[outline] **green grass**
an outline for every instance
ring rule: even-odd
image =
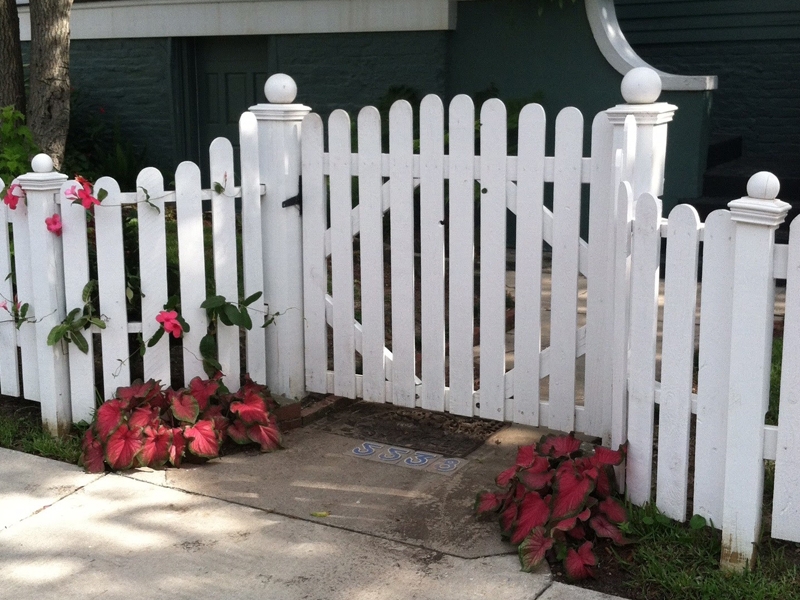
[[[719,571],[721,533],[707,526],[694,529],[688,524],[679,524],[664,517],[652,505],[643,508],[629,507],[631,518],[630,536],[638,540],[629,556],[622,562],[631,579],[626,583],[632,597],[653,600],[681,599],[692,600],[800,600],[800,550],[794,545],[768,540],[759,547],[759,558],[754,571],[734,574]]]
[[[22,409],[10,415],[0,414],[0,447],[7,448],[66,462],[76,464],[80,455],[82,430],[78,425],[63,439],[55,438],[42,428],[40,421],[26,410]]]
[[[773,342],[770,381],[769,408],[766,417],[766,424],[773,425],[777,425],[780,393],[781,368],[783,338],[775,338]]]

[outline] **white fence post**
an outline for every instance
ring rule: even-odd
[[[656,102],[661,92],[661,81],[656,72],[646,67],[632,69],[623,79],[620,90],[626,103],[615,106],[605,111],[613,130],[609,157],[593,156],[593,160],[602,160],[609,165],[610,173],[604,185],[606,198],[599,197],[593,191],[592,210],[599,213],[594,219],[590,214],[590,230],[589,234],[591,271],[588,279],[587,330],[587,387],[590,383],[595,387],[586,390],[586,406],[590,411],[591,433],[602,436],[605,444],[612,442],[612,421],[616,422],[617,436],[625,431],[625,410],[612,415],[611,405],[614,383],[612,378],[614,354],[605,350],[614,333],[615,298],[619,295],[615,281],[615,265],[613,257],[618,254],[613,244],[592,244],[592,239],[605,240],[616,240],[619,219],[633,220],[633,201],[627,207],[616,205],[620,179],[615,172],[615,158],[620,151],[633,158],[632,164],[622,167],[622,178],[630,179],[633,199],[647,192],[657,198],[662,194],[666,151],[667,127],[678,107],[664,102]],[[624,129],[627,117],[632,117],[635,122],[635,146],[632,153],[628,147],[629,139]],[[624,210],[628,215],[616,213]]]
[[[727,436],[721,568],[731,570],[740,570],[752,565],[761,525],[764,472],[763,455],[765,415],[768,407],[770,379],[775,282],[773,276],[774,231],[784,220],[791,205],[776,199],[780,184],[773,174],[762,172],[752,176],[747,185],[747,196],[729,203],[731,218],[735,224],[735,246]]]
[[[48,231],[45,220],[58,212],[55,198],[67,176],[54,171],[52,159],[44,154],[38,154],[32,161],[33,172],[19,177],[18,181],[26,195],[28,211],[28,222],[31,245],[31,268],[34,275],[32,313],[35,318],[36,344],[40,400],[43,426],[55,437],[68,433],[72,423],[72,410],[70,397],[68,355],[65,340],[53,346],[47,346],[47,339],[51,330],[65,318],[64,279],[61,240],[56,234]]]
[[[292,398],[302,398],[305,393],[303,294],[302,235],[301,204],[283,206],[284,202],[298,196],[300,192],[300,136],[301,122],[311,109],[301,104],[293,104],[297,90],[295,82],[287,75],[277,74],[270,77],[265,85],[265,93],[269,104],[260,104],[250,107],[258,122],[260,178],[266,187],[266,196],[262,201],[262,220],[264,267],[264,302],[270,314],[281,314],[266,330],[267,384],[273,393]]]

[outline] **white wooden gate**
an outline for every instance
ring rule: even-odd
[[[357,153],[351,147],[351,120],[345,111],[332,112],[326,132],[321,117],[312,113],[303,121],[302,142],[306,387],[311,391],[484,418],[601,434],[609,432],[613,333],[613,260],[617,235],[627,240],[628,206],[617,208],[614,190],[623,172],[613,164],[614,126],[603,112],[592,123],[591,156],[583,157],[584,118],[576,108],[562,109],[555,122],[554,156],[545,155],[546,119],[541,105],[527,105],[519,116],[518,156],[507,156],[507,112],[501,100],[487,100],[480,112],[480,153],[475,153],[475,109],[469,96],[456,96],[449,105],[447,134],[443,101],[431,94],[422,101],[419,118],[419,151],[415,151],[412,107],[404,100],[394,104],[389,114],[389,153],[382,153],[381,118],[376,108],[364,107],[357,118]],[[506,372],[506,209],[516,213],[516,278],[514,368]],[[541,346],[543,245],[552,248],[552,291],[549,347]],[[577,327],[578,275],[588,277],[588,326]],[[586,354],[585,404],[575,406],[576,358]],[[582,187],[589,184],[589,244],[580,238]],[[624,137],[630,169],[635,152],[635,124],[631,118]],[[480,325],[480,360],[475,372],[473,326]],[[415,188],[418,192],[419,254],[415,246]],[[550,377],[546,397],[540,396],[540,379]],[[354,269],[354,239],[358,243],[360,270]],[[420,340],[415,339],[416,315],[421,316]],[[474,318],[476,290],[479,294],[479,319]],[[479,291],[473,286],[477,268],[480,274]],[[361,313],[356,319],[355,298],[360,299]],[[328,347],[329,327],[332,331],[332,357]],[[546,195],[552,196],[552,210],[545,204]],[[416,281],[420,281],[419,302],[415,293]]]

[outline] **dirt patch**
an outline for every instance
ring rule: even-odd
[[[507,424],[502,423],[423,410],[398,407],[391,405],[359,402],[342,410],[331,413],[311,426],[324,431],[357,439],[362,439],[441,454],[450,457],[465,457],[484,443],[487,438]]]

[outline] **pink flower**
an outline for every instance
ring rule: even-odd
[[[21,187],[19,183],[12,183],[9,187],[2,201],[7,205],[8,205],[11,210],[15,210],[20,198],[24,196],[24,192]]]
[[[80,176],[76,176],[76,180],[81,187],[73,186],[65,192],[65,197],[74,202],[80,202],[85,210],[89,210],[95,205],[100,205],[100,200],[92,195],[93,191],[92,184],[90,183],[84,178]]]
[[[156,317],[156,321],[162,324],[163,327],[167,334],[171,334],[176,338],[181,337],[183,330],[178,318],[178,313],[175,311],[161,311]]]
[[[3,300],[4,301],[0,301],[0,309],[5,310],[8,312],[8,305],[7,301]]]
[[[45,222],[48,230],[58,236],[60,236],[62,232],[62,222],[59,214],[55,213],[52,217],[45,218]]]

